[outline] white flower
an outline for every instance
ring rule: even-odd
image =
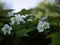
[[[16,21],[19,21],[25,23],[24,18],[26,17],[19,15],[15,15]]]
[[[20,24],[20,22],[18,18],[14,17],[13,17],[11,18],[10,19],[11,23],[9,24],[14,25],[16,22],[16,24]]]
[[[24,18],[26,17],[19,15],[15,15],[15,17],[10,18],[11,22],[10,24],[12,25],[16,23],[16,24],[20,24],[20,22],[21,22],[25,23]]]
[[[41,25],[37,27],[38,31],[39,32],[43,32],[44,31],[44,27],[43,29],[42,25]]]
[[[43,32],[45,30],[50,28],[49,23],[47,22],[39,21],[37,28],[37,29],[39,32]]]
[[[3,28],[2,26],[2,30],[5,36],[7,32],[10,36],[11,32],[10,31],[12,30],[12,26],[11,28],[8,24],[5,24]]]
[[[18,24],[20,24],[20,15],[15,15],[15,20],[14,21]]]

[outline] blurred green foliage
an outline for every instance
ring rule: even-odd
[[[57,32],[53,33],[49,36],[52,37],[52,44],[50,45],[60,45],[60,32]]]
[[[23,15],[27,14],[31,14],[32,13],[34,9],[27,9],[29,10],[25,9],[20,9],[22,10],[16,13],[19,14]]]
[[[42,16],[47,16],[45,15],[50,16],[54,16],[52,17],[60,16],[60,7],[56,6],[54,2],[53,4],[49,3],[42,2],[40,3],[39,3],[37,7],[35,9],[35,14],[36,18],[38,18]]]

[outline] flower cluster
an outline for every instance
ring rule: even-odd
[[[5,26],[1,28],[3,29],[1,29],[3,32],[5,36],[7,32],[10,36],[12,28],[11,26],[10,28],[10,24],[12,26],[16,24],[22,26],[20,24],[22,23],[20,22],[28,24],[27,22],[34,22],[34,16],[32,15],[23,15],[17,14],[19,15],[15,15],[11,17],[10,18],[9,26],[8,24],[3,25]],[[40,19],[38,24],[37,29],[39,32],[43,32],[45,30],[50,28],[49,23],[45,21],[47,18],[47,17],[47,16]],[[12,13],[12,15],[13,15],[13,14]],[[11,15],[10,14],[10,16],[11,16]],[[25,21],[25,19],[26,19],[26,20]],[[25,24],[25,26],[26,26],[26,25]],[[15,26],[15,28],[16,28],[16,27]]]
[[[12,25],[10,26],[17,24],[18,26],[22,21],[22,23],[26,23],[26,21],[28,21],[28,22],[33,20],[29,18],[28,19],[29,15],[23,15],[17,14],[13,15],[13,13],[8,13],[7,17],[9,18],[10,16],[10,20],[9,25],[7,24],[4,25],[1,30],[2,30],[5,36],[7,32],[10,36],[12,28],[12,27],[9,26]],[[26,20],[23,19],[27,18],[27,20]]]
[[[47,17],[43,17],[42,19],[41,17],[41,21],[40,19],[37,27],[37,29],[39,32],[43,32],[45,30],[50,28],[50,26],[48,22],[47,22],[43,20],[47,19]]]
[[[23,16],[19,15],[15,15],[15,17],[11,17],[10,19],[11,23],[9,24],[14,25],[16,22],[16,24],[20,24],[20,22],[21,22],[25,23],[24,18],[26,18],[26,16],[22,15]]]

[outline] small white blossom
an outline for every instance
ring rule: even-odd
[[[20,18],[21,20],[20,15],[15,15],[15,20],[14,21],[18,24],[20,24]]]
[[[25,23],[24,18],[26,17],[19,15],[15,15],[16,19],[16,21],[19,21]]]
[[[24,18],[26,17],[19,15],[15,15],[15,17],[10,18],[11,22],[10,24],[12,25],[16,23],[16,24],[20,24],[20,22],[21,22],[25,23]]]
[[[39,32],[43,32],[45,30],[50,28],[49,23],[47,22],[39,21],[37,28],[37,29]]]
[[[38,32],[42,32],[45,31],[41,29],[39,30],[38,31]]]
[[[5,24],[3,28],[2,26],[2,30],[5,36],[7,32],[10,36],[11,32],[10,31],[12,30],[12,26],[11,28],[8,24]]]

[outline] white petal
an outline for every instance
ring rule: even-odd
[[[23,15],[20,17],[25,18],[27,17]]]
[[[25,22],[24,19],[21,18],[20,20],[21,22]]]
[[[13,25],[15,22],[14,18],[10,18],[11,23],[9,24]]]
[[[4,35],[6,35],[6,31],[3,31]]]
[[[6,29],[3,27],[2,30],[3,31]]]
[[[38,25],[37,29],[40,30],[44,30],[44,29],[43,25]]]
[[[22,16],[19,15],[15,15],[16,19],[18,19]]]
[[[10,29],[10,25],[9,27],[8,23],[5,27],[5,28]]]
[[[9,30],[12,30],[12,27],[9,27]]]
[[[45,30],[38,30],[38,32],[43,32]]]
[[[9,30],[9,25],[7,24],[5,24],[3,28],[2,29],[2,30],[6,30],[7,27]]]
[[[5,24],[4,27],[9,27],[9,25],[7,24]]]

